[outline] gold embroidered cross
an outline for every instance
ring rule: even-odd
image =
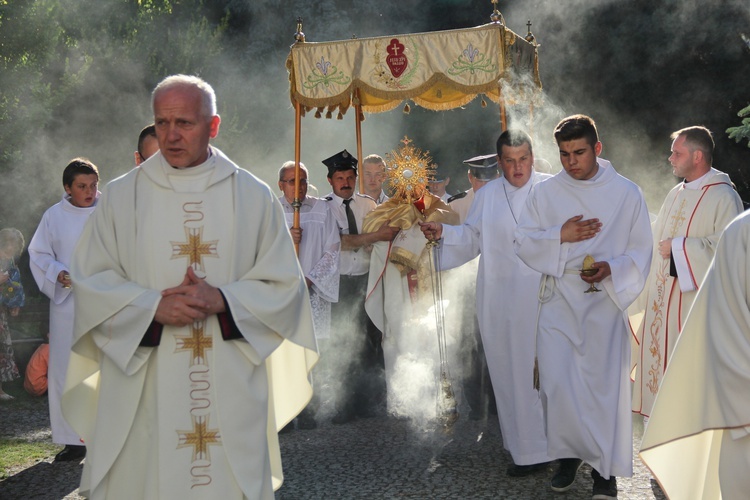
[[[221,445],[221,437],[217,429],[208,429],[208,423],[209,417],[193,416],[193,430],[177,430],[179,442],[177,448],[193,447],[192,461],[194,462],[199,459],[204,459],[210,461],[209,445]]]
[[[198,364],[207,364],[205,358],[205,351],[212,348],[212,337],[204,336],[204,324],[201,320],[191,324],[191,335],[187,336],[176,336],[177,347],[174,352],[179,352],[192,351],[191,366]]]
[[[670,233],[670,237],[674,237],[677,233],[677,231],[682,224],[685,220],[684,209],[686,201],[682,199],[678,211],[671,217],[672,221],[672,227]]]
[[[203,227],[197,228],[191,228],[185,227],[186,238],[186,242],[180,242],[170,241],[172,248],[171,260],[183,257],[188,257],[188,265],[193,266],[194,270],[205,271],[203,263],[203,257],[209,257],[218,258],[217,246],[218,240],[206,241],[202,240]]]

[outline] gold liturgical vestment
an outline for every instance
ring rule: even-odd
[[[388,219],[390,226],[402,228],[393,242],[378,242],[373,245],[365,308],[372,321],[384,335],[383,344],[387,390],[387,406],[390,413],[414,418],[419,421],[436,418],[435,398],[439,389],[438,385],[440,362],[434,313],[428,314],[429,309],[435,306],[432,290],[432,270],[430,262],[430,249],[418,225],[419,221],[441,222],[445,224],[458,224],[458,215],[437,196],[425,192],[421,202],[415,204],[403,203],[393,197],[368,214],[363,224],[364,232],[374,232]]]

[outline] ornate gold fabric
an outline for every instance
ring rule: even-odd
[[[365,112],[383,112],[396,108],[404,99],[410,99],[419,105],[432,110],[446,110],[465,105],[479,94],[484,94],[497,103],[502,99],[506,104],[532,101],[539,98],[540,82],[536,47],[501,24],[492,23],[474,28],[319,43],[298,43],[293,45],[287,61],[290,81],[290,96],[293,104],[300,103],[304,112],[317,107],[316,116],[321,116],[326,107],[329,118],[335,110],[341,115],[353,104],[359,103]]]
[[[438,197],[430,193],[425,193],[423,200],[425,208],[422,213],[414,204],[405,204],[393,199],[386,201],[368,214],[363,223],[363,233],[375,232],[382,224],[389,220],[390,227],[399,227],[404,234],[415,231],[419,232],[417,222],[437,221],[446,224],[455,225],[459,223],[458,215]],[[400,243],[398,236],[392,247],[388,259],[395,264],[403,274],[411,270],[418,270],[418,264],[427,243],[421,236],[415,239],[416,246]]]

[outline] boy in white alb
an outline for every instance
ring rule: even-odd
[[[55,461],[69,461],[83,458],[85,450],[80,438],[63,418],[60,403],[73,339],[74,301],[69,273],[69,266],[73,252],[89,216],[94,210],[99,194],[98,189],[99,176],[97,167],[86,158],[74,158],[63,171],[63,185],[65,192],[63,199],[46,211],[29,245],[30,267],[40,291],[50,298],[50,356],[48,378],[49,408],[53,443],[66,445],[64,449],[55,457]]]

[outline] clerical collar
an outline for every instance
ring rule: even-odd
[[[683,180],[683,184],[684,188],[694,190],[700,189],[700,188],[704,182],[711,171],[710,169],[702,176],[692,181]]]

